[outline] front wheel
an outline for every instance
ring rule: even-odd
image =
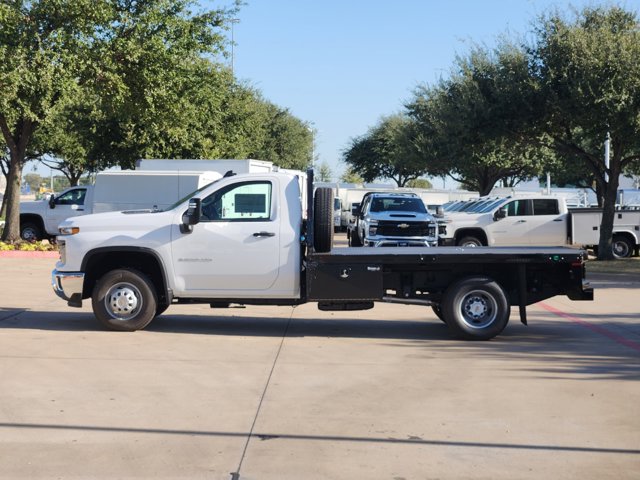
[[[351,234],[349,236],[349,246],[354,247],[361,247],[363,244],[359,236],[357,229],[353,229],[352,231],[351,229]]]
[[[483,246],[483,245],[482,241],[475,237],[472,236],[468,236],[463,238],[457,242],[457,246],[466,247],[473,247],[471,248],[478,247]]]
[[[123,331],[133,331],[145,328],[156,315],[158,310],[157,298],[152,282],[143,273],[127,269],[116,269],[105,274],[97,283],[92,296],[92,306],[96,318],[108,328],[112,330]]]
[[[443,315],[449,328],[454,335],[470,340],[488,340],[501,333],[508,323],[510,312],[510,305],[502,288],[494,281],[486,277],[469,277],[453,284],[445,292],[441,306]]]

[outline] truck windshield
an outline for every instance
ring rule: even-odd
[[[376,198],[372,200],[370,212],[395,211],[427,213],[423,201],[419,198]]]
[[[476,212],[479,213],[486,213],[491,211],[497,206],[503,202],[505,200],[502,198],[495,200],[484,205]]]
[[[196,196],[199,193],[210,186],[218,182],[220,179],[211,182],[190,193],[179,200],[164,210],[162,211],[168,211],[173,209],[177,207],[182,203],[191,198]]]

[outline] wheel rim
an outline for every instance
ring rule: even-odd
[[[24,229],[23,228],[21,236],[23,240],[29,241],[33,241],[37,239],[37,233],[35,229],[30,227],[28,227]]]
[[[620,258],[625,258],[629,256],[629,252],[630,250],[628,245],[626,242],[617,240],[619,241],[614,241],[612,247],[614,256]]]
[[[492,324],[497,318],[498,307],[495,298],[485,291],[480,290],[476,290],[470,292],[464,296],[460,304],[460,309],[462,318],[465,324],[472,328],[477,329],[485,328]]]
[[[117,284],[110,288],[105,297],[104,301],[106,310],[113,319],[124,321],[131,320],[141,311],[143,304],[143,300],[141,292],[137,287],[130,283],[123,282]]]

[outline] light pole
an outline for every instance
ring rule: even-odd
[[[231,64],[232,76],[234,76],[234,48],[235,44],[234,37],[234,24],[239,23],[239,19],[230,19],[231,25]]]
[[[315,169],[315,129],[311,126],[307,126],[307,128],[311,135],[311,167]]]

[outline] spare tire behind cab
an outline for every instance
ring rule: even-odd
[[[313,229],[313,235],[314,251],[321,253],[329,252],[332,248],[334,231],[333,224],[333,192],[331,188],[324,187],[320,187],[316,189],[314,196]]]

